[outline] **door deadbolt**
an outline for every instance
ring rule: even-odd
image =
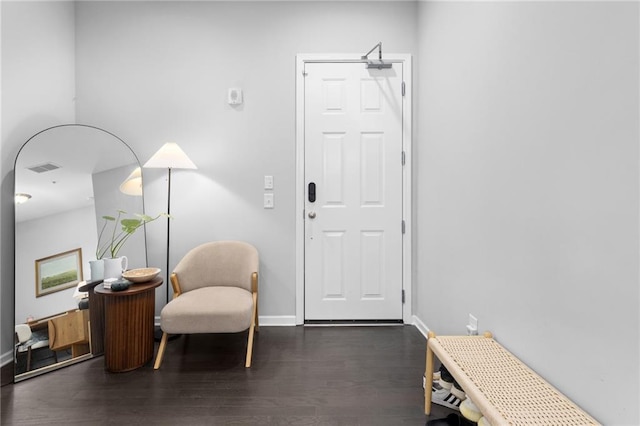
[[[310,182],[308,185],[308,200],[311,204],[312,203],[316,201],[316,185],[314,182]]]

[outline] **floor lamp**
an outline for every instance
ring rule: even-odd
[[[195,165],[184,152],[176,143],[170,142],[164,145],[144,164],[143,168],[166,168],[168,172],[167,205],[167,215],[170,215],[171,199],[171,175],[172,169],[198,169]],[[167,216],[167,236],[166,259],[166,303],[169,303],[169,295],[170,275],[169,268],[170,246],[170,222],[171,218]]]

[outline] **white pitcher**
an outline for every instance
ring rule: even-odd
[[[104,263],[102,259],[98,259],[100,260],[91,260],[89,261],[90,267],[90,271],[91,281],[95,281],[102,280],[104,277]]]
[[[122,273],[127,269],[128,264],[128,260],[126,256],[122,256],[117,258],[104,258],[104,279],[113,278],[119,279],[122,277]]]

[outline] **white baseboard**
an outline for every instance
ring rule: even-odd
[[[296,326],[296,318],[294,314],[289,316],[259,316],[259,326]],[[160,327],[160,317],[156,316],[154,319],[154,325]]]
[[[11,351],[9,351],[1,355],[0,356],[0,366],[4,366],[9,363],[13,361],[13,352]]]
[[[296,315],[292,315],[288,316],[259,316],[259,324],[262,328],[262,326],[296,326]]]
[[[429,329],[423,322],[421,319],[414,315],[412,317],[412,324],[422,333],[425,338],[426,339],[428,335]]]

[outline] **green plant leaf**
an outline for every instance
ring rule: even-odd
[[[136,218],[124,218],[120,220],[121,216],[127,212],[121,210],[117,210],[117,217],[109,216],[102,216],[104,222],[98,238],[98,244],[96,250],[96,258],[101,259],[108,253],[113,258],[117,257],[119,251],[128,239],[136,230],[144,225],[157,219],[162,216],[170,218],[172,217],[164,213],[159,214],[154,217],[144,214],[135,214]],[[111,234],[111,239],[103,243],[102,238],[105,232],[108,222],[115,222]],[[121,224],[121,230],[117,232],[118,228],[117,223]]]
[[[143,222],[141,219],[126,219],[126,218],[121,220],[122,228],[123,232],[131,233],[135,231]]]

